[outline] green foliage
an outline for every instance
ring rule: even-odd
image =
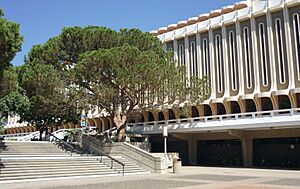
[[[6,117],[10,114],[15,115],[13,114],[17,114],[21,116],[26,115],[29,110],[30,104],[26,98],[22,95],[16,91],[10,93],[4,97],[0,99],[0,115],[4,116],[2,117]]]
[[[38,126],[52,125],[59,124],[63,121],[64,116],[67,103],[65,96],[65,84],[60,75],[58,71],[51,65],[40,64],[40,63],[34,61],[30,64],[27,64],[22,67],[22,72],[21,85],[30,103],[30,110],[25,115],[21,116],[24,120],[32,123]]]
[[[201,103],[207,96],[206,92],[208,92],[206,81],[201,80],[195,77],[191,78],[186,78],[185,67],[176,67],[174,62],[169,61],[171,55],[163,50],[161,42],[155,37],[148,33],[144,33],[135,29],[130,30],[124,29],[120,31],[120,42],[118,46],[107,49],[101,49],[84,53],[81,57],[81,61],[75,66],[74,73],[75,83],[83,88],[85,99],[89,99],[89,104],[94,104],[107,111],[112,115],[118,114],[129,115],[137,105],[141,109],[151,109],[160,107],[166,104],[170,105],[183,103],[193,100],[193,103]]]
[[[14,57],[17,52],[21,50],[21,45],[23,41],[23,38],[20,33],[20,29],[19,24],[12,22],[9,21],[1,16],[3,16],[3,12],[1,9],[0,13],[0,80],[2,77],[3,71],[9,66],[11,61]]]
[[[11,92],[15,92],[19,91],[18,80],[18,72],[16,67],[10,66],[3,72],[3,76],[1,80],[0,81],[0,99],[11,93]]]
[[[173,53],[165,52],[159,39],[148,33],[143,32],[137,29],[122,29],[118,32],[104,27],[90,26],[84,28],[76,27],[64,28],[61,34],[48,40],[45,44],[33,46],[28,55],[25,66],[20,70],[22,87],[31,104],[31,110],[28,119],[40,124],[45,123],[50,124],[59,118],[62,122],[69,117],[69,121],[78,119],[77,110],[89,105],[96,105],[105,110],[113,116],[117,114],[130,115],[136,106],[140,109],[157,109],[165,105],[177,105],[188,102],[199,103],[205,99],[210,91],[206,80],[200,80],[196,77],[186,78],[186,67],[176,67],[172,59]]]

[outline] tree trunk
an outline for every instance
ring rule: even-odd
[[[42,141],[42,135],[45,130],[44,126],[41,126],[39,130],[40,134],[39,139],[39,141]]]
[[[117,135],[118,133],[117,140],[119,142],[124,142],[126,137],[125,134],[125,122],[126,124],[127,117],[126,115],[122,115],[118,114],[114,116],[113,120],[117,128]]]

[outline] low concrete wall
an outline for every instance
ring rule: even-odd
[[[113,144],[104,144],[102,148],[103,151],[107,154],[112,155],[110,156],[117,155],[121,155],[129,160],[134,163],[148,170],[153,173],[165,173],[165,168],[164,159],[159,156],[155,156],[155,154],[152,154],[146,151],[140,149],[128,143],[115,143]]]
[[[108,155],[113,156],[122,156],[134,163],[153,173],[164,173],[166,172],[165,168],[166,166],[164,162],[164,157],[163,157],[159,154],[156,155],[136,147],[128,143],[104,143],[97,139],[93,137],[81,133],[74,137],[74,139],[80,143],[80,146],[88,152],[92,151],[91,147],[97,148]]]

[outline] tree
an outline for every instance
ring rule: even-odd
[[[4,71],[7,67],[9,67],[11,60],[14,58],[15,54],[21,50],[21,46],[23,41],[23,38],[20,33],[20,28],[19,24],[12,22],[11,22],[1,16],[5,15],[4,14],[2,10],[0,8],[0,80],[2,80],[2,75]]]
[[[37,127],[40,132],[40,135],[46,130],[48,126],[56,126],[64,122],[67,115],[67,111],[70,107],[65,97],[66,93],[64,81],[58,71],[51,65],[47,65],[43,64],[34,61],[29,64],[28,63],[23,66],[21,70],[22,75],[21,82],[21,86],[30,104],[29,111],[25,112],[27,113],[20,116],[22,119],[31,123]]]
[[[25,64],[29,65],[35,62],[45,65],[51,65],[62,82],[63,80],[64,89],[69,92],[65,93],[65,98],[72,102],[72,107],[80,108],[87,104],[95,105],[104,110],[114,118],[114,122],[118,129],[119,135],[119,141],[123,140],[125,132],[124,125],[129,115],[135,111],[142,109],[160,108],[164,105],[176,104],[178,105],[187,101],[197,103],[203,100],[206,96],[208,92],[206,82],[195,77],[191,78],[186,78],[185,67],[176,67],[170,56],[172,55],[164,51],[161,42],[155,37],[149,33],[144,33],[137,29],[123,29],[118,32],[104,27],[90,26],[84,28],[76,27],[64,28],[61,34],[48,40],[45,44],[34,46],[29,53]],[[44,109],[51,108],[47,105]]]
[[[147,33],[143,33],[137,30],[123,30],[121,33],[121,40],[125,43],[121,46],[108,49],[102,49],[85,53],[81,58],[81,60],[75,67],[74,71],[76,82],[85,92],[85,98],[89,99],[89,103],[96,105],[111,115],[118,130],[118,141],[124,141],[125,129],[125,124],[128,116],[135,110],[160,108],[164,105],[178,105],[185,102],[190,102],[199,103],[207,97],[208,93],[206,82],[197,78],[186,78],[185,67],[176,67],[174,62],[171,61],[170,54],[164,52],[161,44],[158,39]]]
[[[0,95],[0,99],[13,92],[15,92],[19,91],[18,78],[18,73],[17,68],[13,66],[9,66],[3,73],[2,79],[0,81],[0,91],[1,91]]]
[[[21,95],[18,91],[13,91],[4,97],[0,99],[0,119],[9,115],[12,116],[16,115],[20,115],[22,117],[28,113],[30,105],[29,101],[27,100],[25,96]]]

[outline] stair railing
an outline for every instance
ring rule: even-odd
[[[107,154],[106,154],[100,150],[93,146],[90,146],[91,151],[91,155],[96,154],[100,156],[100,161],[101,163],[103,159],[101,158],[104,156],[110,159],[111,160],[110,163],[110,168],[113,169],[114,162],[115,162],[121,165],[122,167],[122,175],[124,175],[125,164],[114,158]],[[95,152],[97,153],[94,153]]]
[[[55,146],[56,145],[61,148],[67,152],[70,152],[71,157],[72,155],[75,151],[73,146],[67,142],[63,141],[65,140],[60,139],[51,133],[49,133],[49,136],[51,136],[55,139],[53,141],[53,139],[49,142],[55,142]]]

